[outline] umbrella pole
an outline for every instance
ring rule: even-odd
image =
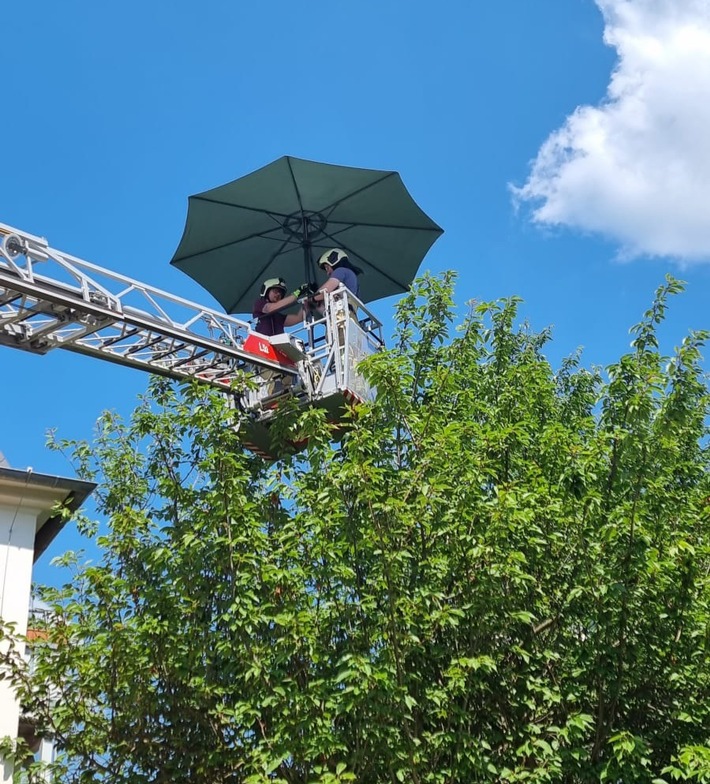
[[[308,284],[315,283],[315,279],[311,254],[311,244],[305,239],[303,243],[304,263],[304,278]],[[310,308],[306,306],[306,321],[310,322],[314,322],[314,315]],[[310,335],[309,340],[310,344],[313,345],[312,335]]]
[[[304,259],[304,278],[307,283],[311,283],[315,282],[313,279],[311,259],[311,248],[310,243],[303,243]]]
[[[311,251],[311,241],[310,243],[311,230],[308,216],[303,212],[301,216],[302,224],[302,244],[304,255],[304,273],[306,282],[310,284],[315,282],[315,277],[313,271],[313,267]]]

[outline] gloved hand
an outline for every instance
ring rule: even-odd
[[[298,288],[294,290],[293,294],[297,300],[304,296],[308,296],[316,293],[318,289],[318,285],[315,283],[302,283]]]

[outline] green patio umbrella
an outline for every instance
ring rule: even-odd
[[[406,291],[430,247],[443,230],[416,205],[397,172],[372,170],[327,164],[285,156],[250,174],[216,188],[189,197],[187,219],[183,236],[171,262],[210,292],[229,313],[249,313],[265,278],[282,277],[294,288],[302,282],[319,282],[315,262],[325,250],[335,247],[345,249],[351,262],[364,272],[359,278],[361,299],[367,302]]]

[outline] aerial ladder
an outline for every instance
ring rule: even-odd
[[[297,444],[274,444],[268,427],[281,400],[294,399],[299,406],[321,406],[331,422],[338,422],[347,405],[371,399],[374,391],[357,368],[362,359],[383,347],[382,325],[362,302],[343,287],[325,294],[322,313],[311,313],[294,330],[271,338],[254,332],[250,322],[213,310],[52,248],[46,239],[0,223],[0,345],[43,355],[57,347],[179,380],[193,379],[228,392],[245,415],[244,445],[266,458],[276,458]],[[251,379],[246,389],[231,386],[239,378]]]

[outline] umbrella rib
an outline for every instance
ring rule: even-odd
[[[408,289],[408,284],[404,284],[400,281],[390,275],[365,257],[343,243],[341,246],[345,251],[348,251],[368,265],[371,268],[386,278],[392,283],[400,287],[405,291]],[[325,233],[331,240],[335,241],[335,237],[329,233]]]
[[[257,208],[194,195],[192,199],[198,200],[215,204],[258,213],[268,216],[276,223],[277,227],[282,228],[282,223],[278,220],[288,218],[288,214],[262,208]],[[325,207],[323,211],[327,210],[329,215],[334,209],[349,199],[380,183],[388,177],[393,176],[397,172],[392,172],[383,177],[360,188],[335,202]],[[435,224],[436,228],[378,223],[362,222],[358,221],[357,225],[388,228],[419,230],[425,231],[434,230],[443,233],[442,229]],[[300,193],[296,182],[291,171],[294,186],[301,211],[304,210]],[[336,219],[331,222],[336,223],[341,222]]]
[[[303,203],[296,179],[291,162],[292,160],[290,156],[287,156],[287,163],[289,171],[299,206],[299,209],[303,214],[304,210]]]
[[[329,224],[341,225],[347,228],[359,227],[380,228],[414,231],[434,231],[442,234],[444,230],[437,225],[433,227],[414,226],[394,224],[384,224],[358,221],[357,223],[334,220],[328,220]]]
[[[332,204],[325,207],[323,211],[328,210],[329,214],[337,207],[349,199],[359,194],[393,176],[395,176],[398,172],[387,172],[384,176],[353,191]]]
[[[271,229],[263,232],[259,232],[236,239],[218,246],[213,246],[206,250],[200,250],[173,260],[171,263],[181,263],[194,257],[203,255],[215,251],[222,250],[231,246],[236,245],[254,238],[277,239],[277,238],[267,236],[277,229]],[[284,245],[290,243],[297,245],[301,244],[298,243],[288,238],[284,241]]]
[[[280,255],[284,248],[288,243],[288,239],[281,244],[279,249],[269,257],[256,274],[249,282],[248,286],[242,287],[243,291],[248,291],[260,278],[273,261]],[[231,304],[230,307],[225,309],[227,313],[235,312],[233,311],[237,306],[241,298],[241,296]]]
[[[191,199],[198,200],[224,206],[255,212],[266,215],[273,219],[279,226],[281,225],[278,221],[276,215],[280,218],[285,218],[289,216],[285,213],[281,213],[263,208],[253,207],[241,204],[237,204],[216,199],[208,198],[201,196],[192,196]]]

